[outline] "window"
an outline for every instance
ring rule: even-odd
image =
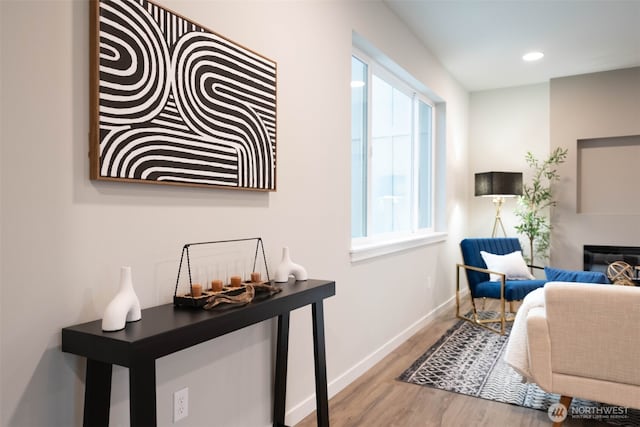
[[[427,97],[362,53],[358,52],[352,56],[352,202],[351,206],[352,242],[352,252],[359,247],[392,243],[428,234],[434,231],[434,131],[434,105]]]

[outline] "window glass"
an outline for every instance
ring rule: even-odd
[[[351,81],[352,103],[352,162],[352,181],[351,192],[352,196],[351,207],[352,237],[363,237],[366,233],[366,214],[367,206],[366,202],[367,180],[366,168],[367,160],[366,143],[367,87],[367,65],[356,57],[352,57],[352,77]]]
[[[432,199],[433,189],[432,121],[433,111],[431,106],[421,101],[418,101],[418,130],[417,134],[418,142],[418,156],[419,160],[418,169],[418,229],[427,229],[432,227],[433,219],[433,203]]]
[[[407,231],[411,230],[411,191],[412,159],[411,152],[412,102],[410,97],[391,86],[390,84],[374,75],[372,80],[373,84],[371,101],[372,119],[371,144],[372,148],[371,161],[371,199],[372,207],[371,212],[372,222],[371,234]]]
[[[434,193],[433,188],[433,107],[428,99],[402,80],[390,73],[365,55],[353,55],[352,63],[352,238],[360,240],[398,235],[404,236],[433,230]]]

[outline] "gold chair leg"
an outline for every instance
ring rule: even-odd
[[[501,299],[501,322],[500,335],[504,335],[505,334],[506,324],[506,301],[503,296]]]
[[[478,314],[475,302],[475,300],[472,296],[471,300],[473,316],[473,318],[476,323],[479,321]]]
[[[469,296],[471,300],[472,316],[469,317],[460,313],[460,268],[470,268],[457,263],[456,268],[456,317],[470,322],[476,325],[502,335],[506,334],[506,322],[514,320],[512,318],[508,319],[506,313],[506,300],[504,294],[504,282],[501,287],[500,304],[500,314],[497,318],[485,319],[480,319],[475,300],[469,292]],[[491,323],[501,323],[499,328],[487,325]],[[486,307],[486,298],[483,298],[482,307],[484,311]]]
[[[459,296],[460,278],[460,270],[459,266],[456,266],[456,317],[460,318],[460,300]]]
[[[462,319],[469,321],[472,321],[472,319],[468,318],[460,313],[460,298],[459,294],[460,290],[460,265],[456,265],[456,317]],[[478,322],[477,310],[476,308],[475,301],[471,294],[469,289],[469,295],[471,302],[473,314],[473,321]]]

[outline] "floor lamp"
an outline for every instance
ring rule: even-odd
[[[475,173],[475,196],[488,197],[492,197],[496,209],[496,213],[492,233],[492,238],[497,236],[498,225],[502,230],[502,232],[506,238],[506,233],[501,218],[501,209],[504,202],[504,198],[522,195],[523,186],[522,185],[522,173],[516,172],[485,172],[485,173]]]

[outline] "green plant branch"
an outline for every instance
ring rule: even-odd
[[[565,161],[569,150],[558,147],[551,153],[547,159],[541,162],[533,156],[532,152],[527,152],[525,159],[529,167],[533,169],[533,176],[530,183],[523,184],[523,195],[519,197],[516,215],[520,219],[520,223],[515,228],[519,234],[526,236],[530,244],[529,261],[532,265],[536,256],[543,259],[548,258],[548,252],[550,244],[550,238],[551,226],[549,216],[549,209],[557,205],[553,197],[552,184],[561,178],[557,170],[557,166]]]

